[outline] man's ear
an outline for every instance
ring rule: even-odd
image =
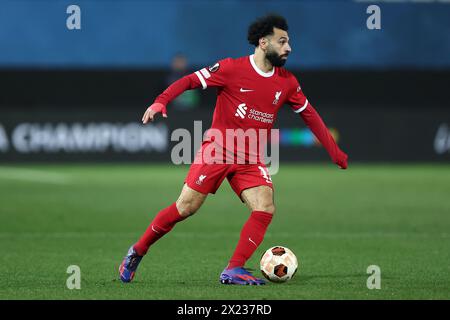
[[[268,42],[268,39],[265,37],[263,37],[259,39],[259,45],[261,49],[265,50],[267,46]]]

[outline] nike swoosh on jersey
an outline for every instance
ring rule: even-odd
[[[246,92],[255,91],[252,89],[246,89],[240,88],[240,92]]]

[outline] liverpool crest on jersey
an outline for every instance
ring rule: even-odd
[[[275,94],[275,98],[273,102],[273,105],[276,105],[279,101],[279,99],[281,95],[282,91],[277,92]]]

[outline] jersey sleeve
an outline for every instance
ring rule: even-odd
[[[308,99],[307,99],[302,90],[298,81],[294,75],[291,75],[292,79],[291,80],[292,86],[290,92],[290,94],[287,100],[287,102],[295,113],[300,113],[305,110],[309,103]]]
[[[229,72],[232,67],[232,58],[227,58],[222,60],[221,60],[211,66],[203,68],[199,70],[194,73],[196,76],[199,83],[204,90],[208,87],[223,87],[226,85]]]

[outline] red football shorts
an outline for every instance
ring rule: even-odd
[[[201,193],[206,194],[210,193],[214,194],[220,186],[226,177],[235,193],[240,197],[243,190],[258,186],[268,186],[273,189],[271,178],[268,170],[265,164],[261,162],[254,164],[235,164],[221,163],[217,164],[213,163],[205,163],[202,161],[194,161],[189,170],[185,182],[189,187]],[[202,154],[200,149],[196,156],[196,160]]]

